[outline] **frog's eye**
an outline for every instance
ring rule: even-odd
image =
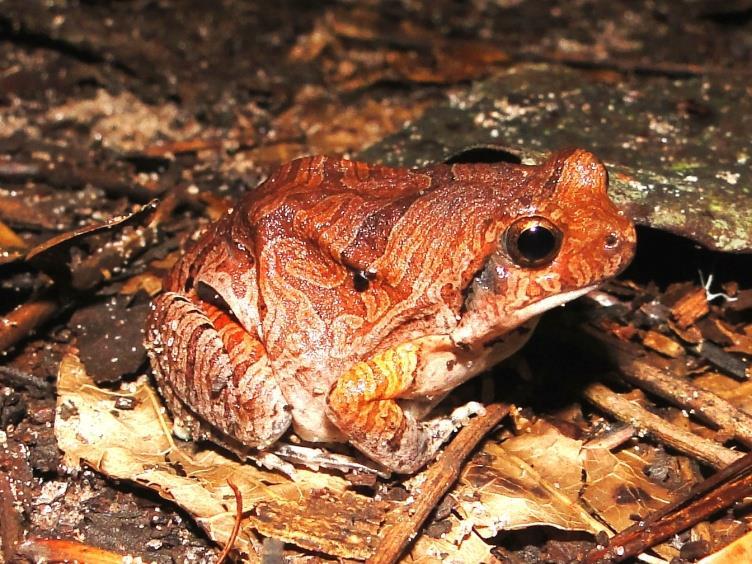
[[[530,268],[539,268],[550,264],[557,255],[561,245],[563,235],[561,231],[548,220],[542,217],[534,216],[520,219],[514,222],[505,232],[503,239],[506,252],[517,265]]]

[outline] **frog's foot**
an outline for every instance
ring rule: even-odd
[[[485,414],[485,407],[479,402],[472,401],[454,409],[448,417],[443,417],[434,419],[425,423],[424,424],[433,438],[432,444],[435,444],[436,452],[443,444],[447,442],[453,433],[468,424],[471,417]]]

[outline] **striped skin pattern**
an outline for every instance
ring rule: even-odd
[[[158,384],[170,408],[193,424],[198,433],[238,450],[272,444],[291,424],[302,438],[313,441],[348,441],[376,461],[398,472],[413,472],[430,460],[447,438],[446,425],[423,417],[451,389],[515,352],[527,339],[531,325],[540,313],[578,296],[621,271],[633,256],[635,229],[606,196],[607,173],[596,157],[580,149],[554,154],[542,165],[488,164],[436,165],[418,170],[397,169],[323,157],[308,157],[285,164],[201,236],[171,270],[148,318],[147,343]],[[555,243],[541,260],[524,237],[543,227]]]

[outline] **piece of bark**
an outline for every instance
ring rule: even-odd
[[[750,377],[749,370],[743,361],[713,344],[706,341],[690,349],[690,350],[699,356],[705,359],[723,371],[739,379],[746,379]]]
[[[671,308],[671,312],[672,316],[680,328],[687,328],[709,312],[709,308],[705,288],[697,287],[680,298]]]

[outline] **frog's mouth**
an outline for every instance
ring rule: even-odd
[[[580,297],[596,289],[599,285],[597,284],[571,291],[549,296],[520,309],[513,316],[517,321],[516,325],[524,322],[531,318],[536,317],[549,310],[563,305]]]

